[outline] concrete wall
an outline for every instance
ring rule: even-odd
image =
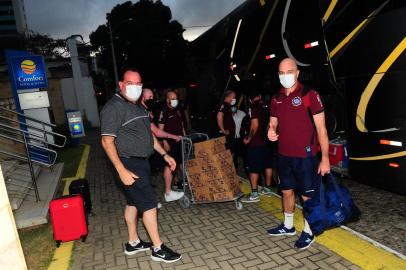
[[[48,82],[48,94],[50,105],[54,119],[54,124],[59,125],[66,123],[65,108],[64,101],[62,96],[61,83],[61,79],[49,79]]]
[[[1,269],[14,270],[23,270],[27,269],[25,260],[15,222],[12,210],[10,205],[2,172],[0,167],[0,229],[1,233],[0,250],[0,263]]]
[[[84,100],[84,107],[82,113],[85,113],[82,115],[86,115],[87,119],[91,122],[92,127],[99,127],[100,125],[99,113],[93,85],[93,82],[91,77],[82,77],[81,80],[81,84],[82,84],[84,88],[82,94],[82,96]]]
[[[65,110],[81,110],[82,116],[86,115],[87,120],[91,122],[92,127],[100,127],[100,122],[98,108],[92,81],[91,77],[81,77],[77,79],[80,86],[80,90],[76,90],[73,78],[67,78],[61,79],[61,88],[63,99],[65,106]],[[81,100],[80,105],[78,101],[78,100]]]
[[[0,81],[0,99],[12,98],[13,97],[12,92],[11,85],[9,81]]]
[[[73,78],[65,78],[61,79],[61,91],[65,108],[67,110],[77,110],[78,106],[75,91],[74,83]]]

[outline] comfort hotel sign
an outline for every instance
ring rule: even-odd
[[[17,91],[18,90],[22,89],[43,88],[47,88],[48,86],[44,61],[42,56],[37,56],[21,56],[11,58],[11,65]]]

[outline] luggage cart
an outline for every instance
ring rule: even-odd
[[[243,209],[243,205],[241,200],[244,195],[243,193],[237,194],[232,200],[218,201],[196,202],[194,198],[192,187],[189,184],[187,179],[188,177],[187,167],[188,161],[194,158],[194,152],[193,143],[205,141],[209,139],[209,135],[202,133],[195,133],[182,137],[181,141],[182,155],[182,171],[183,191],[185,195],[179,200],[181,207],[185,208],[189,207],[191,203],[196,204],[210,203],[221,202],[229,202],[234,201],[236,209],[239,210]],[[188,193],[190,194],[190,199],[187,194]]]

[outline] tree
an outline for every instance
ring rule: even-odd
[[[109,30],[108,23],[111,24],[118,70],[124,66],[138,67],[142,74],[144,82],[148,82],[159,87],[165,87],[177,85],[184,83],[183,75],[185,68],[184,62],[187,43],[183,38],[182,34],[184,30],[181,24],[172,18],[170,8],[159,1],[145,0],[141,0],[137,3],[127,2],[116,5],[106,17],[106,24],[100,25],[90,36],[90,40],[93,50],[97,53],[99,66],[109,72],[110,78],[114,78],[113,72],[112,55],[110,45]]]
[[[18,35],[0,38],[0,52],[8,49],[17,50],[23,50],[28,51],[33,54],[44,55],[42,56],[49,57],[58,58],[66,57],[67,49],[66,45],[65,40],[61,39],[54,39],[47,35],[44,35],[36,32],[30,31],[26,36],[22,35]],[[4,62],[4,56],[5,55],[1,54],[0,61]]]

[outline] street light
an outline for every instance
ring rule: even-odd
[[[108,18],[109,35],[110,39],[110,43],[112,54],[113,66],[115,81],[115,85],[117,91],[119,89],[118,82],[119,79],[118,76],[117,66],[115,52],[113,38],[113,32],[120,26],[124,23],[134,20],[132,18],[128,18],[128,19],[121,21],[116,25],[114,29],[112,29],[110,20]],[[109,18],[109,16],[106,17]]]

